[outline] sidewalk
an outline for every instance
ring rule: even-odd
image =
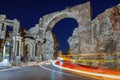
[[[11,66],[10,62],[7,60],[2,60],[4,61],[0,62],[0,70],[10,68]]]
[[[0,66],[0,71],[12,68],[20,67],[29,66],[39,66],[39,63],[35,62],[28,62],[26,63],[22,63],[18,66],[16,65],[12,66],[14,65],[10,66]]]
[[[11,67],[2,65],[0,66],[0,70],[6,69],[9,68],[18,67],[31,66],[35,66],[44,65],[48,65],[52,63],[54,61],[52,60],[46,60],[48,61],[36,62],[25,62],[27,63],[21,62],[19,66],[15,65],[14,66],[12,65]]]

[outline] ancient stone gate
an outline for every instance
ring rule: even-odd
[[[42,48],[43,49],[39,52],[37,53],[41,54],[46,54],[46,59],[48,59],[48,57],[51,58],[53,57],[53,53],[55,52],[54,46],[57,44],[53,43],[56,41],[54,41],[55,39],[53,38],[52,31],[51,31],[55,24],[62,19],[67,18],[72,18],[76,20],[78,24],[78,27],[86,26],[86,27],[91,24],[89,24],[91,20],[91,7],[90,2],[86,2],[86,3],[75,6],[71,8],[67,8],[64,10],[48,14],[39,19],[39,23],[37,24],[36,25],[34,28],[32,28],[27,32],[32,33],[33,33],[39,36],[36,37],[39,39],[43,38],[41,39],[46,39],[46,43],[42,45],[41,49]]]

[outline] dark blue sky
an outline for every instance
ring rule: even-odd
[[[89,0],[4,0],[0,0],[0,14],[6,14],[7,18],[12,19],[17,18],[20,22],[21,23],[21,27],[26,28],[24,29],[28,29],[38,23],[40,17],[44,16],[45,15],[53,12],[62,10],[66,8],[67,7],[71,7],[76,5],[79,4],[89,1]],[[64,50],[64,52],[68,49],[68,45],[66,41],[68,37],[72,34],[73,30],[73,28],[75,28],[77,24],[75,20],[71,19],[64,19],[60,21],[55,25],[55,29],[53,29],[53,30],[60,42],[60,49]],[[118,4],[119,2],[120,4],[120,0],[90,0],[92,5],[93,17],[94,18],[99,14],[105,10],[107,8],[109,8]],[[59,32],[63,31],[62,32],[62,33]],[[63,29],[64,26],[64,31]],[[69,21],[69,25],[68,23]]]

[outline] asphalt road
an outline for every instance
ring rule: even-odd
[[[82,76],[80,76],[72,74],[66,72],[51,65],[47,65],[49,66],[38,66],[24,67],[13,68],[1,71],[0,72],[0,80],[96,80],[94,79]]]

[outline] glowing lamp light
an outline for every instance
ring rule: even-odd
[[[6,46],[10,46],[10,43],[8,42],[7,41]]]

